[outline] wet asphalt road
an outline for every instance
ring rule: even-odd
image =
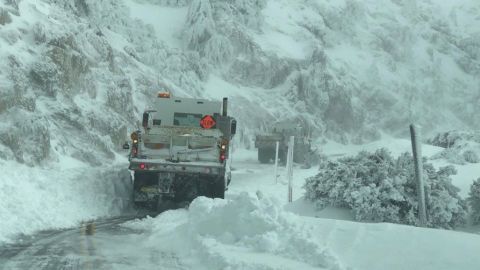
[[[0,246],[0,270],[20,270],[27,269],[44,270],[52,270],[63,269],[67,270],[120,269],[187,269],[174,254],[153,248],[141,248],[138,242],[144,232],[120,226],[124,222],[146,216],[137,214],[133,215],[100,220],[83,224],[79,227],[70,229],[45,231],[19,239],[17,243],[4,246]]]

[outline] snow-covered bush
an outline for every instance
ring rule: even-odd
[[[441,158],[445,159],[450,162],[455,164],[476,163],[480,162],[480,133],[471,131],[459,131],[455,130],[437,134],[432,138],[427,141],[429,143],[433,145],[442,147],[446,149],[439,153],[433,156],[432,159],[437,159]]]
[[[466,163],[464,156],[460,153],[460,151],[454,148],[448,148],[432,156],[431,159],[435,160],[436,159],[444,159],[450,163],[454,164],[463,165]]]
[[[458,131],[449,131],[447,132],[439,133],[432,138],[427,140],[428,143],[432,145],[441,147],[446,148],[450,148],[458,144],[462,139],[463,138],[465,138],[466,134]]]
[[[307,179],[305,185],[306,192],[305,197],[316,204],[320,208],[330,205],[351,208],[356,220],[363,221],[390,222],[416,225],[417,221],[418,205],[412,156],[406,153],[395,159],[390,154],[386,149],[379,149],[375,153],[361,152],[357,156],[343,158],[336,161],[329,161],[316,176]],[[424,166],[425,190],[427,201],[428,225],[432,227],[453,228],[464,223],[466,215],[466,204],[458,195],[458,189],[451,184],[450,175],[456,173],[453,167],[449,166],[437,170],[430,164],[426,163]]]
[[[471,208],[472,217],[474,224],[480,224],[480,178],[479,178],[473,182],[470,188],[469,196],[468,200]]]
[[[463,158],[464,158],[466,162],[473,163],[479,163],[480,161],[480,159],[476,152],[475,152],[472,150],[466,150],[463,154]]]

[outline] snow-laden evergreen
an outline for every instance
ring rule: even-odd
[[[320,208],[330,205],[340,207],[346,207],[352,209],[355,219],[360,221],[390,222],[417,225],[418,208],[417,185],[414,175],[413,162],[411,155],[405,154],[395,159],[390,155],[386,149],[379,149],[375,153],[361,152],[357,156],[343,158],[336,161],[329,161],[322,167],[317,175],[307,179],[305,184],[306,192],[305,197],[316,204]],[[450,176],[457,173],[452,166],[443,167],[437,170],[428,162],[424,166],[426,204],[428,211],[428,225],[433,227],[452,228],[465,224],[467,215],[467,203],[458,195],[459,189],[453,185]]]
[[[472,213],[472,218],[474,223],[476,224],[480,224],[480,178],[479,178],[473,182],[470,188],[469,197],[468,199],[469,201]]]

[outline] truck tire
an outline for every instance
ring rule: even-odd
[[[306,158],[306,153],[308,152],[308,148],[305,145],[301,144],[297,144],[299,145],[295,145],[293,159],[294,162],[299,163],[304,163]]]
[[[211,185],[211,198],[219,198],[224,199],[225,195],[225,182],[223,178],[223,177],[219,179],[218,179],[214,182]]]
[[[272,151],[274,155],[274,151],[271,150],[273,149],[267,148],[258,148],[258,160],[260,163],[265,164],[269,162],[272,157]]]

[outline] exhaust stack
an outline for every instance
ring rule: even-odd
[[[226,118],[227,114],[228,100],[228,98],[224,97],[226,98],[223,98],[222,114],[222,116],[225,116]]]

